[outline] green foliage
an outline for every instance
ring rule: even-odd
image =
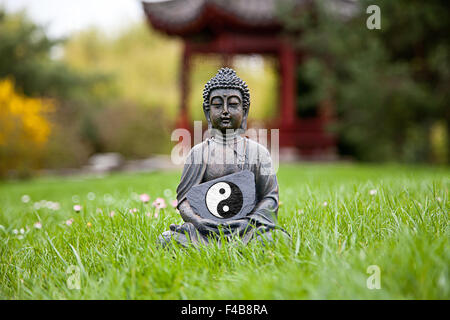
[[[37,25],[29,20],[24,12],[13,14],[6,14],[0,7],[0,78],[13,77],[17,86],[21,88],[24,94],[31,96],[37,95],[40,96],[69,97],[74,87],[80,86],[86,84],[87,80],[64,64],[52,58],[52,51],[62,45],[62,40],[52,40],[47,37],[45,33],[45,29]]]
[[[10,14],[0,11],[0,78],[5,77],[14,79],[18,88],[28,96],[38,96],[51,97],[56,109],[49,117],[51,124],[51,132],[48,143],[40,154],[36,156],[41,167],[50,168],[79,167],[86,164],[88,157],[94,153],[108,151],[122,152],[125,157],[144,157],[156,153],[168,152],[170,138],[167,132],[170,128],[169,115],[175,116],[176,108],[178,104],[176,74],[178,66],[178,43],[149,32],[147,26],[142,24],[131,27],[116,37],[108,39],[102,34],[94,30],[84,32],[68,40],[50,40],[45,33],[45,29],[30,21],[24,13]],[[55,52],[63,53],[62,57],[55,57]],[[12,158],[11,162],[16,163],[20,160]],[[28,171],[32,168],[23,168]],[[19,144],[15,148],[19,150]]]
[[[330,99],[335,102],[338,121],[334,129],[339,135],[341,153],[350,154],[361,160],[383,160],[448,162],[448,154],[430,148],[440,141],[439,149],[449,149],[449,87],[450,75],[448,31],[450,27],[446,12],[448,8],[446,1],[380,1],[360,1],[360,11],[350,18],[344,18],[330,11],[326,1],[317,1],[306,10],[288,12],[280,10],[289,30],[301,30],[296,44],[310,57],[299,69],[299,78],[310,88],[305,92],[299,91],[300,109],[318,105],[323,99]],[[381,8],[381,30],[369,30],[366,26],[366,8],[373,3]],[[438,123],[446,127],[441,132],[443,136],[432,139],[431,128]]]
[[[50,178],[24,182],[9,182],[0,185],[0,297],[4,299],[450,299],[449,207],[448,194],[450,172],[446,169],[405,166],[299,165],[281,167],[278,173],[281,204],[278,223],[292,235],[292,246],[285,243],[263,248],[255,242],[248,247],[234,244],[208,248],[163,250],[157,247],[157,237],[173,223],[181,223],[180,215],[171,207],[161,210],[156,219],[154,208],[137,200],[137,193],[149,193],[152,199],[162,196],[168,201],[174,198],[180,172],[116,175],[104,179],[76,178],[68,180]],[[367,267],[377,264],[381,271],[381,290],[367,289]],[[73,271],[66,273],[70,265],[80,267],[81,290],[68,289],[67,282]],[[60,209],[55,211],[44,206],[49,201],[60,202]],[[75,200],[83,209],[77,214],[73,209]],[[21,203],[24,193],[31,198],[30,202]],[[33,227],[36,222],[41,222],[42,229]],[[74,219],[70,226],[65,222]]]
[[[105,108],[97,113],[94,124],[98,131],[98,138],[104,152],[118,152],[130,158],[143,158],[153,154],[169,154],[171,145],[169,144],[171,131],[170,121],[162,108],[143,108],[129,103]]]
[[[123,30],[117,35],[110,37],[95,29],[83,31],[69,39],[64,47],[64,61],[69,65],[79,71],[84,73],[93,71],[107,74],[112,77],[108,87],[98,88],[99,93],[105,92],[103,99],[109,101],[119,99],[129,101],[146,108],[164,108],[170,116],[174,116],[178,113],[179,97],[178,78],[180,55],[180,41],[169,38],[151,30],[146,23],[138,23]]]

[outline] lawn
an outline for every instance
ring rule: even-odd
[[[180,172],[133,174],[116,174],[106,177],[40,178],[24,182],[4,182],[0,184],[0,297],[4,299],[450,299],[450,252],[448,191],[450,180],[450,170],[445,168],[387,165],[304,165],[283,165],[278,172],[280,196],[279,224],[292,235],[292,242],[265,246],[255,242],[246,247],[236,243],[217,247],[162,250],[157,247],[157,237],[172,223],[180,223],[181,219],[169,202],[174,198]],[[158,197],[165,198],[168,208],[157,210],[151,204]],[[147,193],[151,198],[148,204],[141,203],[138,194]],[[81,212],[74,211],[74,205],[81,205]],[[377,285],[378,278],[380,287],[370,289],[371,285]]]

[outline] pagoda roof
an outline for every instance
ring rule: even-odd
[[[165,1],[150,2],[144,1],[142,2],[145,13],[149,21],[154,28],[170,35],[189,36],[205,32],[223,31],[256,32],[256,33],[269,31],[274,32],[279,32],[282,28],[282,24],[279,20],[277,14],[277,5],[283,2],[289,2],[293,3],[297,6],[305,5],[313,0],[167,0]],[[351,15],[355,9],[355,3],[359,0],[331,0],[325,4],[333,11],[344,16]]]
[[[269,30],[276,31],[281,29],[281,25],[277,19],[276,4],[279,0],[172,0],[159,2],[143,2],[144,11],[149,21],[156,29],[172,35],[188,36],[206,30],[221,30],[260,31]],[[302,2],[304,0],[296,0]]]

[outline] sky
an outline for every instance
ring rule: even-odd
[[[0,0],[0,7],[4,7],[9,12],[15,12],[24,8],[32,20],[41,25],[46,26],[47,34],[51,37],[56,38],[69,36],[72,33],[94,26],[100,28],[109,34],[113,34],[118,30],[130,23],[139,21],[144,18],[141,1],[137,0]]]

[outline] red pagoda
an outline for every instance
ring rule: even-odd
[[[224,57],[224,65],[228,65],[231,57],[237,54],[255,54],[270,55],[277,58],[280,81],[279,108],[278,119],[272,122],[272,128],[280,128],[280,149],[294,150],[297,155],[304,159],[315,159],[328,158],[335,155],[335,138],[326,131],[326,126],[331,121],[330,102],[325,102],[319,107],[317,113],[314,117],[300,118],[297,113],[296,106],[297,93],[296,70],[297,64],[302,63],[306,53],[295,50],[276,15],[278,0],[171,0],[160,2],[143,2],[143,8],[150,24],[156,29],[169,35],[180,37],[183,41],[183,47],[181,77],[181,101],[178,127],[190,128],[187,101],[191,59],[194,55],[205,54],[218,54]]]

